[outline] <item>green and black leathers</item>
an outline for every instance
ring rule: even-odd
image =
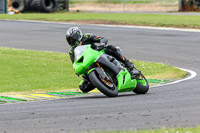
[[[99,43],[100,44],[105,45],[109,42],[108,41],[105,37],[93,35],[94,34],[86,33],[88,34],[84,34],[81,40],[81,45],[86,45],[90,44],[93,49],[96,49],[97,44],[96,46],[95,43]],[[73,63],[74,61],[74,49],[80,44],[77,44],[72,47],[71,48],[69,52],[70,58],[72,61]]]

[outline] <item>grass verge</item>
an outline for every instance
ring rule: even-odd
[[[60,91],[69,89],[78,88],[78,85],[81,79],[81,77],[76,76],[72,68],[72,64],[70,59],[68,55],[63,53],[51,52],[45,52],[26,50],[22,50],[10,48],[0,47],[0,88],[0,93],[21,92],[25,93],[29,93],[55,91]],[[142,71],[144,75],[148,78],[171,79],[176,79],[183,78],[186,74],[186,72],[180,70],[169,65],[162,64],[158,63],[137,61],[134,62],[137,68]]]
[[[153,130],[148,130],[134,131],[115,131],[111,132],[113,131],[109,132],[98,132],[101,133],[199,133],[200,129],[200,126],[196,127],[192,127],[184,128],[165,128]]]
[[[28,13],[11,15],[5,14],[0,15],[0,19],[10,19],[35,20],[56,21],[60,21],[64,22],[69,21],[102,21],[102,23],[115,24],[123,24],[136,25],[155,26],[176,27],[196,28],[200,28],[200,16],[196,16],[178,15],[172,15],[152,14],[122,14],[118,13],[114,14],[110,13],[75,13],[61,12],[59,13],[44,14],[40,13]]]

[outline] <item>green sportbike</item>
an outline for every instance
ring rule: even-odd
[[[105,95],[109,97],[115,97],[117,96],[119,92],[128,92],[132,91],[136,93],[137,94],[143,94],[147,93],[149,89],[149,85],[145,77],[144,77],[141,72],[136,78],[132,79],[131,80],[131,75],[125,66],[125,65],[110,55],[106,54],[105,53],[104,49],[99,51],[95,50],[91,48],[91,45],[80,45],[82,46],[77,46],[74,51],[75,59],[73,66],[73,68],[75,71],[77,75],[81,75],[85,78],[95,87],[101,92]]]

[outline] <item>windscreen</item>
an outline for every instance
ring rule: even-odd
[[[81,56],[83,52],[87,46],[88,45],[83,45],[76,47],[74,51],[75,55],[75,60],[78,60]]]

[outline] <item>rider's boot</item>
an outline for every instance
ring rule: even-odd
[[[122,58],[124,58],[124,62],[123,62],[128,69],[128,70],[131,75],[131,79],[133,79],[137,78],[137,77],[140,73],[141,72],[137,70],[132,62],[131,62],[124,57]]]
[[[84,78],[83,78],[79,84],[79,86],[80,90],[84,93],[87,93],[95,88],[91,83]]]
[[[140,71],[139,71],[135,68],[133,63],[132,63],[127,59],[123,56],[122,55],[122,54],[118,48],[112,45],[108,45],[105,49],[105,52],[108,54],[113,56],[118,60],[125,64],[126,68],[127,66],[129,73],[130,71],[131,77],[132,79],[136,78],[138,75],[139,73],[140,75]]]

